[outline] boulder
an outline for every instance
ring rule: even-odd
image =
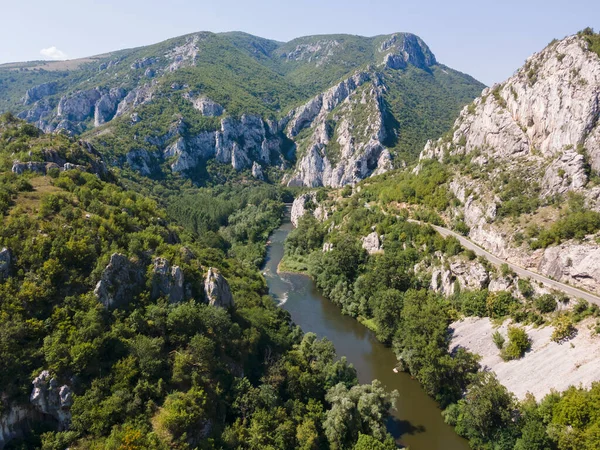
[[[220,273],[217,269],[210,267],[205,278],[204,287],[204,291],[207,299],[210,305],[225,308],[234,307],[234,302],[233,297],[231,293],[229,285],[227,281]]]

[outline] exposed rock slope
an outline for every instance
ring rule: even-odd
[[[600,288],[600,275],[595,268],[600,258],[599,249],[592,238],[582,243],[566,242],[559,249],[551,248],[534,252],[528,250],[515,237],[526,233],[529,226],[541,220],[537,205],[550,205],[570,192],[582,195],[588,208],[600,211],[600,187],[595,180],[600,167],[600,56],[588,49],[589,44],[581,33],[552,43],[542,51],[529,58],[524,66],[505,82],[487,89],[474,102],[463,109],[450,135],[435,142],[429,141],[421,155],[421,160],[434,159],[456,166],[455,175],[448,187],[463,205],[448,212],[450,216],[462,218],[470,229],[469,238],[498,256],[556,279],[596,291]],[[530,214],[529,219],[510,223],[505,218],[516,211]]]

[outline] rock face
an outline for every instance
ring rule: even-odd
[[[252,115],[244,115],[239,119],[228,117],[221,119],[221,128],[217,131],[206,131],[190,137],[181,135],[170,145],[164,150],[164,158],[174,158],[171,168],[175,172],[180,172],[193,170],[203,161],[210,158],[215,158],[219,163],[231,164],[234,169],[240,170],[252,167],[253,163],[257,161],[267,164],[283,164],[279,150],[283,144],[281,130],[278,123],[272,122],[265,122],[261,117]]]
[[[506,177],[519,186],[518,195],[543,200],[572,192],[582,195],[590,208],[600,212],[600,188],[589,186],[590,171],[600,171],[600,57],[589,49],[584,37],[576,35],[551,44],[542,51],[530,57],[524,66],[505,82],[484,90],[481,97],[463,109],[449,138],[427,143],[419,158],[444,160],[445,154],[471,161],[469,172],[456,169],[448,187],[463,204],[457,208],[450,208],[448,216],[461,216],[470,229],[469,238],[496,255],[522,266],[590,290],[600,291],[600,276],[594,266],[598,261],[598,246],[592,243],[593,239],[583,243],[566,242],[558,248],[532,252],[513,241],[517,231],[524,233],[526,229],[509,229],[513,225],[500,223],[501,211],[508,196],[502,192]]]
[[[5,247],[0,250],[0,282],[6,279],[10,276],[12,269],[12,258],[11,253],[9,249]]]
[[[260,180],[264,180],[264,176],[262,168],[259,164],[255,161],[252,166],[252,176],[257,179]]]
[[[295,199],[292,205],[291,212],[291,222],[295,228],[297,227],[300,219],[302,217],[309,211],[313,211],[316,204],[316,192],[310,192],[299,196]]]
[[[188,93],[183,97],[192,102],[194,108],[199,111],[203,116],[214,117],[222,116],[225,110],[222,106],[206,97],[198,97],[196,98]]]
[[[49,83],[45,83],[31,88],[27,91],[23,100],[23,105],[29,105],[35,103],[43,98],[57,93],[58,84],[55,82],[51,82]]]
[[[6,444],[12,440],[23,436],[23,430],[26,430],[30,428],[30,422],[39,419],[38,414],[30,408],[22,406],[13,406],[4,414],[0,418],[0,449],[4,448]]]
[[[216,307],[229,308],[234,306],[234,302],[228,282],[220,273],[217,269],[210,267],[205,278],[204,287],[204,291],[209,304]]]
[[[153,262],[153,267],[152,271],[153,275],[152,284],[151,299],[156,299],[163,296],[168,298],[171,303],[177,303],[183,301],[185,297],[184,286],[184,276],[183,272],[179,266],[175,266],[171,267],[168,261],[164,258],[155,258]]]
[[[437,63],[434,55],[424,41],[417,36],[409,33],[399,33],[393,35],[382,43],[379,49],[380,53],[385,53],[383,64],[387,67],[396,70],[405,68],[409,64],[423,69],[427,69],[431,66]]]
[[[362,243],[362,248],[366,250],[370,254],[380,253],[382,251],[381,246],[380,239],[378,233],[375,231],[361,239]]]
[[[111,255],[110,261],[104,270],[101,277],[96,286],[94,293],[100,302],[107,308],[111,309],[126,305],[131,300],[144,284],[144,279],[142,271],[137,267],[124,255],[117,253]]]
[[[474,261],[467,262],[458,260],[450,263],[448,269],[440,268],[433,269],[431,280],[431,287],[434,291],[442,293],[447,296],[454,294],[456,289],[456,283],[464,290],[479,290],[487,288],[490,283],[490,275],[480,262]]]
[[[298,146],[307,150],[297,155],[299,160],[294,173],[286,183],[290,186],[341,186],[354,183],[376,172],[381,173],[392,168],[391,155],[382,144],[385,139],[383,89],[379,75],[375,73],[357,72],[356,74],[331,88],[290,113],[290,121],[286,131],[289,139],[295,139]],[[299,133],[308,127],[311,131],[308,137],[298,140]],[[358,134],[353,130],[362,130]]]
[[[145,176],[150,176],[153,172],[152,168],[154,165],[153,157],[147,150],[143,149],[135,149],[130,151],[126,155],[126,161],[132,170],[136,171]]]
[[[27,171],[33,172],[45,175],[49,169],[54,168],[60,168],[57,164],[53,163],[39,162],[27,162],[13,161],[12,172],[16,174],[22,174]]]
[[[599,292],[600,282],[600,246],[596,244],[583,244],[565,243],[558,246],[547,248],[544,252],[539,265],[539,271],[559,281],[581,286],[593,292]]]
[[[71,417],[70,408],[73,403],[72,393],[70,387],[66,385],[60,386],[56,378],[51,378],[49,371],[42,371],[39,376],[33,380],[33,389],[31,393],[30,400],[31,404],[40,412],[53,417],[58,421],[60,431],[68,429],[71,421]]]

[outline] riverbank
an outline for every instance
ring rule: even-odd
[[[308,263],[305,258],[297,256],[292,258],[284,254],[283,258],[282,258],[277,267],[277,273],[280,274],[289,273],[300,274],[305,275],[310,277],[309,271],[309,267]]]

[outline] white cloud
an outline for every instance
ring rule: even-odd
[[[51,47],[40,50],[40,54],[46,58],[48,59],[55,60],[62,60],[67,59],[67,55],[56,47],[55,46],[51,46]]]

